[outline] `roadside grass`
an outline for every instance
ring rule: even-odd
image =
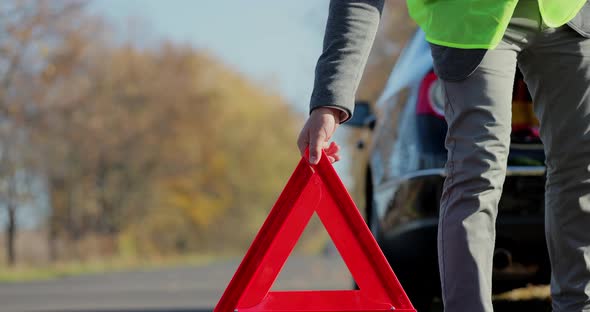
[[[96,274],[121,271],[152,270],[183,265],[192,266],[200,266],[228,258],[227,256],[212,255],[206,254],[194,254],[196,255],[179,256],[167,258],[152,259],[128,258],[115,258],[103,260],[77,261],[60,262],[52,264],[38,266],[26,265],[18,265],[14,267],[0,266],[0,281],[5,283],[30,281],[39,280],[47,280],[77,275]]]
[[[124,271],[151,270],[177,266],[202,266],[215,262],[243,257],[245,250],[229,250],[205,253],[170,256],[159,256],[141,257],[136,255],[135,246],[124,239],[120,239],[116,244],[109,238],[103,240],[99,237],[91,237],[85,241],[80,242],[74,247],[87,259],[77,260],[67,260],[50,263],[47,257],[49,252],[46,247],[45,233],[40,231],[19,232],[17,244],[17,266],[9,267],[5,261],[3,237],[0,232],[0,283],[9,283],[40,280],[47,280],[79,275],[95,274]],[[323,254],[330,240],[318,217],[313,217],[296,246],[293,254],[310,255]],[[119,254],[112,257],[101,256],[99,251],[103,245],[108,247],[117,246]]]

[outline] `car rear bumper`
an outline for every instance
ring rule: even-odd
[[[502,216],[501,211],[496,224],[497,236],[495,249],[498,257],[504,257],[498,261],[494,260],[496,267],[493,272],[493,287],[495,293],[532,284],[545,284],[549,282],[549,264],[544,237],[544,226],[542,217]],[[402,284],[412,292],[419,290],[427,290],[434,293],[440,293],[440,283],[437,260],[437,238],[438,218],[427,218],[414,221],[383,232],[378,241],[391,265]]]
[[[387,231],[405,226],[409,223],[438,217],[440,198],[442,194],[444,181],[446,174],[443,168],[419,170],[391,181],[378,185],[373,193],[373,208],[380,222],[380,228]],[[507,170],[503,193],[499,204],[499,210],[504,211],[512,215],[543,216],[544,203],[545,167],[541,166],[509,166]]]
[[[442,169],[430,169],[416,172],[399,180],[388,187],[380,187],[374,192],[375,198],[374,204],[378,212],[379,228],[378,241],[403,286],[420,292],[429,287],[431,292],[440,293],[440,288],[437,257],[437,236],[439,205],[445,174]],[[510,166],[508,169],[496,224],[496,246],[497,256],[494,260],[496,267],[493,273],[494,291],[499,292],[523,286],[530,283],[549,283],[549,266],[544,233],[544,200],[545,168],[541,166]]]

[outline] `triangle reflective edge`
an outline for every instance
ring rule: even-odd
[[[324,152],[318,165],[309,165],[303,156],[288,182],[258,233],[213,312],[236,312],[273,311],[277,312],[312,311],[391,311],[416,312],[411,303],[349,194]],[[269,291],[314,212],[316,212],[356,282],[360,286],[360,290],[281,291]]]

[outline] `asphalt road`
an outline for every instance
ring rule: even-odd
[[[0,284],[0,312],[34,311],[85,312],[176,312],[211,311],[219,299],[238,266],[239,260],[214,263],[200,267],[182,267],[149,271],[143,271],[69,277],[57,280],[19,283],[15,284]],[[350,274],[340,259],[336,257],[292,257],[288,261],[272,289],[346,289],[350,287]]]
[[[0,312],[40,311],[45,312],[198,312],[211,312],[239,264],[239,260],[214,263],[199,267],[181,267],[148,271],[128,272],[69,277],[50,281],[0,284]],[[284,268],[272,289],[276,290],[313,289],[350,289],[351,279],[347,269],[338,256],[326,257],[291,257]],[[550,311],[548,303],[544,301],[535,302],[495,302],[495,311],[505,312],[514,311]],[[439,307],[431,312],[442,311]]]

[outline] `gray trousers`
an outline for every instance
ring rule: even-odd
[[[540,122],[540,134],[545,147],[547,172],[546,197],[546,236],[552,271],[551,286],[553,310],[557,312],[590,311],[590,39],[586,39],[566,26],[557,29],[544,27],[537,9],[525,7],[538,1],[521,1],[501,44],[495,49],[487,52],[481,64],[471,76],[461,81],[442,81],[446,98],[445,117],[449,126],[446,142],[448,151],[447,176],[441,201],[438,244],[444,306],[447,312],[470,311],[493,311],[491,297],[492,260],[495,240],[495,223],[506,170],[510,142],[512,90],[516,65],[520,68],[533,98],[535,112]]]

